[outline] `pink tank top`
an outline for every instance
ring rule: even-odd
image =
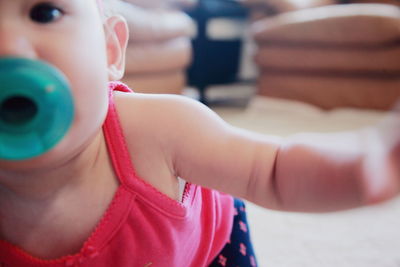
[[[130,159],[113,101],[112,91],[116,90],[126,92],[131,92],[129,88],[120,83],[110,83],[111,94],[109,111],[103,128],[115,171],[118,177],[120,184],[112,202],[101,220],[78,254],[70,255],[54,260],[42,260],[32,256],[15,246],[5,241],[0,241],[0,267],[51,267],[55,266],[119,267],[201,267],[209,264],[228,241],[232,227],[233,213],[233,200],[231,196],[190,184],[186,185],[182,202],[175,201],[162,193],[136,175]]]

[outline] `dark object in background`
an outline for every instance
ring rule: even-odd
[[[342,2],[347,3],[371,3],[386,4],[390,4],[400,6],[400,0],[342,0]]]
[[[188,70],[188,85],[196,87],[199,91],[200,97],[200,101],[207,104],[206,92],[207,86],[214,85],[232,83],[237,81],[241,55],[242,45],[242,36],[238,36],[234,38],[225,39],[221,38],[210,38],[207,33],[209,24],[213,19],[222,18],[246,21],[248,14],[247,9],[237,1],[233,0],[199,0],[198,5],[193,9],[187,11],[188,15],[192,17],[197,25],[197,34],[192,42],[193,48],[193,60],[191,65]]]

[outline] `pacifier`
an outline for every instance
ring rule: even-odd
[[[74,103],[69,84],[65,77],[59,70],[45,62],[41,61],[22,58],[8,57],[2,57],[0,60],[0,159],[5,160],[24,160],[39,156],[53,148],[65,135],[71,126],[74,116]]]

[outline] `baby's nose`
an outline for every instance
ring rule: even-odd
[[[14,56],[28,58],[32,59],[36,57],[34,48],[28,37],[24,34],[10,28],[6,28],[6,26],[0,25],[0,57],[9,56]]]

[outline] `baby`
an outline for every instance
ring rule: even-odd
[[[124,71],[124,58],[128,37],[126,23],[120,16],[107,14],[100,2],[95,0],[0,0],[0,57],[14,57],[45,61],[62,71],[69,82],[74,102],[74,119],[71,127],[61,141],[44,154],[27,159],[15,161],[0,159],[0,266],[15,267],[24,266],[160,266],[164,267],[237,266],[256,266],[245,220],[244,207],[239,198],[246,199],[266,208],[290,211],[323,212],[356,207],[376,203],[396,196],[400,188],[400,171],[397,163],[400,159],[400,122],[395,113],[378,127],[353,132],[329,134],[303,134],[284,139],[247,132],[228,125],[202,104],[177,96],[135,94],[122,84],[113,81],[121,78]]]

